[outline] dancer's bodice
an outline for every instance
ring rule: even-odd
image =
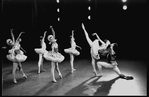
[[[52,48],[52,52],[58,52],[58,45],[55,41],[55,43],[52,43],[52,47],[50,48]]]
[[[73,40],[71,43],[71,48],[74,49],[76,48],[76,44]]]

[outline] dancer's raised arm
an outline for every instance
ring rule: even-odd
[[[50,26],[50,27],[52,31],[54,39],[55,37],[55,32],[52,26]]]
[[[17,38],[16,41],[17,43],[22,33],[26,33],[25,32],[21,32]]]
[[[15,38],[13,34],[13,29],[11,29],[11,33],[13,45],[15,42]]]
[[[97,33],[94,33],[92,34],[93,36],[96,35],[97,39],[103,44],[105,45],[105,42],[101,40],[99,36],[98,37]]]
[[[84,24],[82,22],[82,27],[84,31],[85,35],[86,38],[88,43],[89,43],[90,47],[92,47],[92,43],[91,39],[90,39],[88,34],[86,30],[85,29]]]
[[[74,37],[74,30],[72,30],[72,36],[70,37]]]
[[[47,31],[46,32],[45,30],[44,35],[42,39],[43,42],[45,40],[45,38]]]
[[[80,46],[76,45],[76,47],[80,48],[81,50],[82,48]]]

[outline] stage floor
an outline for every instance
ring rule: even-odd
[[[44,67],[46,70],[46,72],[41,72],[39,75],[37,72],[37,66],[38,60],[36,61],[27,61],[23,63],[22,62],[23,69],[26,74],[28,78],[26,79],[23,78],[21,73],[18,70],[16,76],[18,83],[16,84],[13,83],[12,69],[12,65],[5,66],[2,70],[2,95],[5,96],[5,95],[9,96],[13,95],[14,96],[43,96],[49,96],[53,95],[57,96],[99,96],[124,95],[133,95],[131,96],[137,95],[146,96],[147,94],[147,65],[145,62],[128,60],[119,60],[117,61],[119,65],[118,65],[121,71],[122,72],[127,75],[131,75],[135,78],[132,80],[127,80],[119,78],[117,74],[111,69],[109,69],[103,68],[103,77],[95,77],[93,72],[92,71],[91,60],[77,60],[77,58],[74,62],[74,66],[76,70],[72,75],[70,72],[70,65],[69,60],[67,60],[59,64],[60,70],[64,78],[60,79],[57,72],[55,70],[55,72],[57,83],[53,83],[52,81],[51,68],[50,62],[46,61],[44,61]],[[2,64],[5,65],[7,64]]]

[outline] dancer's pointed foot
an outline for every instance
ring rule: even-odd
[[[28,78],[27,77],[24,73],[23,76],[24,78]]]
[[[76,72],[76,69],[72,69],[71,72],[72,74],[75,70]]]
[[[98,75],[96,71],[93,71],[93,72],[95,75],[96,77]]]
[[[125,76],[124,74],[120,74],[119,77],[127,80],[132,80],[134,78],[131,76]]]
[[[100,73],[101,74],[97,74],[96,76],[101,77],[104,75]]]
[[[62,74],[59,74],[59,77],[62,78]]]
[[[52,82],[56,83],[57,82],[54,78]]]
[[[17,83],[16,79],[14,79],[13,82],[16,83]]]
[[[41,73],[39,69],[38,70],[38,74],[40,74]]]

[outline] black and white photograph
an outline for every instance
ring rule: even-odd
[[[147,96],[147,72],[148,54],[147,13],[147,0],[2,0],[1,3],[1,24],[2,22],[1,37],[2,46],[1,48],[2,86],[2,96]]]

